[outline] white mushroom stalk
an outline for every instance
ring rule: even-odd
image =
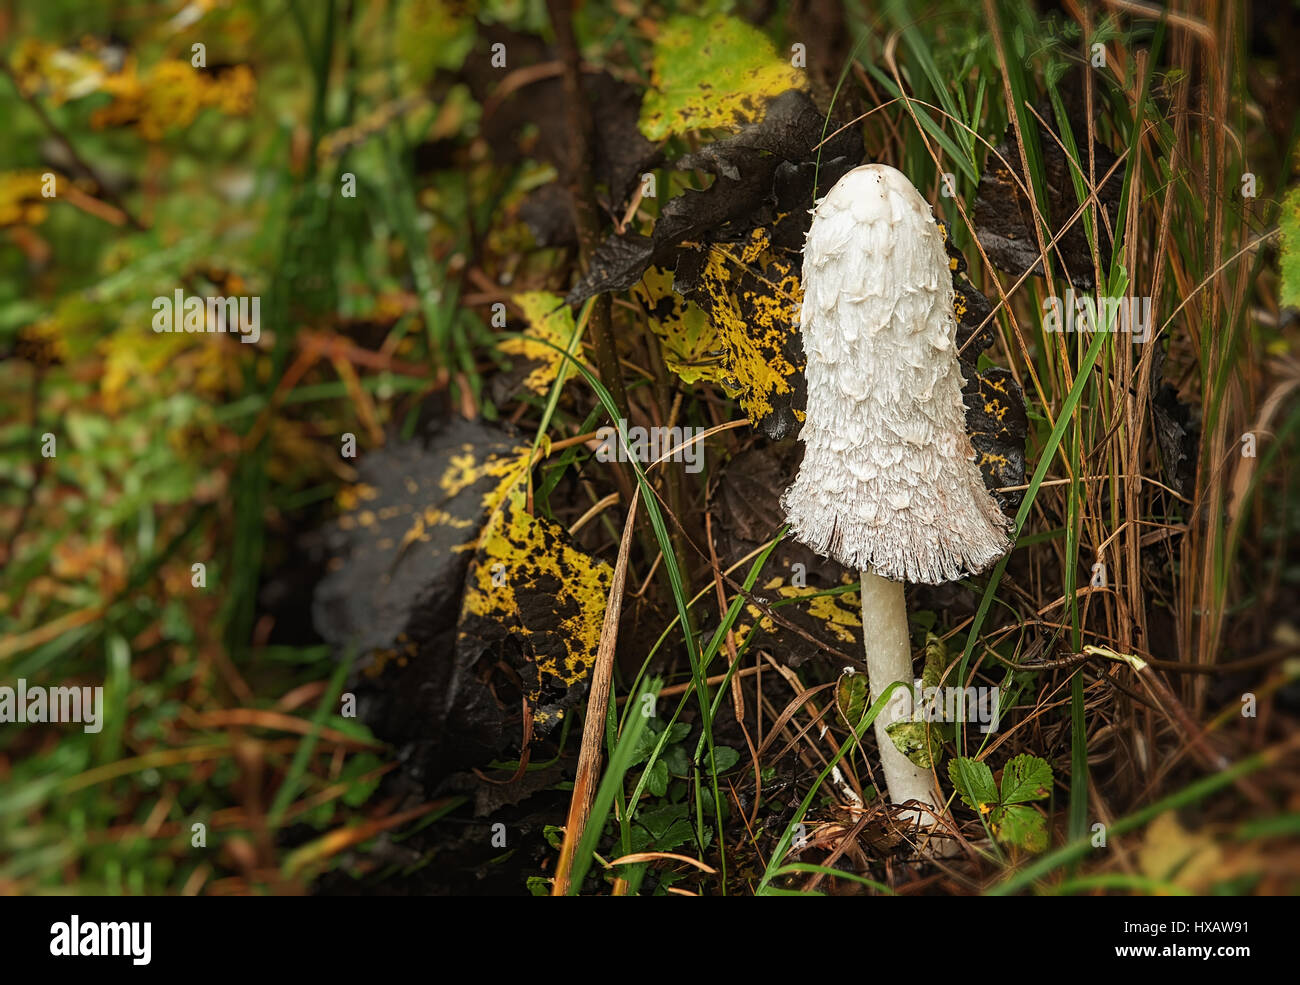
[[[807,409],[801,436],[806,451],[798,474],[782,501],[793,536],[819,553],[862,572],[862,619],[870,688],[874,699],[896,680],[911,688],[914,680],[903,581],[937,584],[979,572],[1009,550],[1008,522],[986,489],[966,430],[950,268],[941,233],[924,198],[904,175],[892,167],[872,164],[851,170],[817,203],[804,249],[801,330],[806,359]],[[933,778],[896,749],[885,729],[912,703],[890,701],[874,725],[889,797],[895,804],[915,800],[932,809],[937,802]],[[911,813],[925,825],[934,822],[930,810]]]

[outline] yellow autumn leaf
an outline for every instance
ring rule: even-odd
[[[669,20],[657,38],[653,55],[651,86],[642,103],[639,127],[648,140],[658,140],[695,130],[713,128],[735,129],[762,119],[769,101],[786,90],[805,86],[804,74],[778,53],[770,40],[759,30],[733,17],[720,16],[709,19],[678,17]]]
[[[803,298],[797,261],[772,248],[770,230],[757,227],[744,244],[710,245],[694,296],[712,322],[722,354],[722,366],[727,384],[738,391],[740,403],[750,420],[757,425],[789,408],[795,420],[802,422],[805,412],[792,407],[804,367],[798,336],[797,314]]]
[[[567,363],[562,351],[568,347],[575,327],[572,311],[559,296],[545,292],[527,292],[515,296],[514,300],[524,313],[527,321],[524,337],[504,340],[499,347],[502,353],[519,357],[534,365],[523,380],[523,386],[532,393],[542,395],[548,393],[561,369],[561,363]],[[566,379],[574,371],[570,365],[564,370]]]
[[[0,173],[0,227],[15,226],[35,226],[41,224],[47,216],[47,200],[42,193],[45,182],[43,171],[24,170]]]
[[[713,325],[704,311],[675,292],[672,287],[673,275],[670,270],[655,266],[648,269],[640,282],[632,287],[632,293],[643,305],[649,317],[649,327],[662,344],[665,365],[685,383],[708,382],[722,383],[727,376],[721,362],[722,343]]]
[[[1143,844],[1138,851],[1138,864],[1143,874],[1153,880],[1171,883],[1176,886],[1196,892],[1204,892],[1209,886],[1224,860],[1223,852],[1212,835],[1205,832],[1191,832],[1183,828],[1174,812],[1170,811],[1160,815],[1147,827]]]
[[[91,114],[92,127],[101,128],[132,125],[145,140],[159,141],[172,129],[189,127],[203,108],[211,107],[228,116],[246,115],[252,111],[256,92],[256,81],[250,68],[244,65],[235,66],[218,74],[202,72],[186,61],[166,58],[142,73],[133,57],[129,57],[120,72],[104,77],[100,83],[100,90],[112,96],[112,102]]]
[[[458,628],[460,646],[472,637],[489,638],[506,633],[522,647],[527,666],[521,674],[535,723],[546,727],[563,716],[565,702],[559,695],[571,694],[585,683],[596,658],[612,574],[612,567],[581,552],[569,542],[563,528],[548,519],[527,513],[525,485],[521,480],[526,471],[527,454],[519,460],[525,465],[505,478],[491,496],[499,502],[482,530],[467,578]]]
[[[798,587],[784,584],[780,576],[765,582],[764,591],[770,593],[775,592],[781,599],[800,599],[798,606],[806,611],[809,617],[841,643],[854,644],[857,639],[854,628],[860,632],[861,614],[859,597],[856,592],[842,592],[838,594],[825,594],[825,589],[812,586]],[[754,606],[747,605],[745,611],[768,634],[774,633],[777,627],[773,619]],[[736,632],[740,639],[750,632],[753,624],[737,621]]]

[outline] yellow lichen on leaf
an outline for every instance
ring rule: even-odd
[[[682,16],[670,19],[656,38],[652,67],[651,86],[643,100],[639,124],[642,134],[654,141],[700,129],[717,128],[735,129],[761,120],[771,99],[785,91],[806,85],[804,74],[778,53],[770,40],[759,30],[734,17],[720,16],[709,19]]]
[[[989,401],[984,404],[984,413],[1000,423],[1004,418],[1007,412],[1007,406],[999,401]]]
[[[42,193],[45,184],[44,173],[37,171],[11,171],[0,173],[0,227],[17,226],[36,226],[44,221],[48,212],[45,198]]]
[[[517,446],[510,455],[488,455],[480,461],[476,456],[474,446],[467,443],[450,456],[450,463],[441,476],[438,483],[440,490],[446,499],[451,499],[467,488],[476,484],[485,477],[492,477],[500,480],[483,496],[483,506],[490,511],[498,510],[510,488],[522,480],[526,473],[530,449],[525,446]]]
[[[981,470],[993,489],[1020,485],[1024,480],[1024,466],[1020,451],[1023,447],[1025,421],[1018,394],[1010,393],[1015,381],[1001,371],[991,370],[978,375],[968,386],[967,429]]]
[[[11,70],[21,92],[26,96],[41,96],[55,106],[98,91],[109,70],[97,55],[101,45],[93,39],[87,39],[76,49],[62,47],[29,37],[18,45],[11,58]]]
[[[819,595],[809,599],[807,605],[809,614],[828,629],[836,638],[845,643],[853,643],[856,639],[851,627],[861,627],[860,604],[856,593],[843,593],[836,595]],[[789,589],[800,594],[808,594],[808,589]]]
[[[412,568],[468,554],[457,612],[455,653],[440,651],[425,657],[462,661],[467,668],[485,659],[491,667],[503,661],[513,668],[538,728],[555,722],[578,700],[598,649],[612,569],[573,546],[564,529],[548,519],[527,512],[527,483],[534,452],[502,435],[499,439],[447,442],[432,461],[409,446],[391,448],[392,463],[379,488],[360,482],[339,495],[339,505],[349,511],[339,519],[341,529],[353,532],[352,564],[363,558],[371,564],[365,588],[408,582]],[[447,575],[460,569],[453,563],[427,569]],[[376,651],[381,663],[400,658],[386,652],[390,643]],[[427,586],[411,598],[419,605]]]
[[[978,463],[981,468],[1005,469],[1011,464],[1007,456],[990,453],[983,453],[980,458]]]
[[[472,616],[506,627],[522,645],[526,659],[537,668],[537,680],[526,683],[525,692],[540,722],[551,713],[538,707],[545,689],[554,690],[579,684],[590,672],[598,648],[612,568],[584,554],[566,541],[563,529],[549,520],[527,513],[524,484],[507,482],[502,508],[494,511],[484,528],[466,580],[460,620],[462,636]]]
[[[493,516],[500,512],[511,490],[521,485],[526,476],[532,450],[527,446],[515,446],[504,454],[493,453],[484,455],[471,443],[463,443],[448,454],[447,463],[434,482],[422,485],[407,475],[402,483],[410,502],[373,509],[365,507],[380,497],[380,490],[364,481],[344,487],[336,497],[336,504],[343,515],[338,520],[341,529],[369,528],[403,515],[409,517],[406,529],[394,533],[392,546],[399,557],[419,545],[429,545],[436,552],[455,554],[478,550],[485,535],[484,518],[490,523]],[[457,496],[486,481],[482,492],[470,502],[457,504]]]
[[[341,511],[351,511],[356,509],[362,501],[369,501],[375,499],[380,493],[375,487],[365,483],[358,483],[353,485],[342,487],[336,497],[336,503]]]
[[[649,327],[662,344],[665,365],[685,383],[708,382],[722,383],[727,376],[721,362],[722,343],[713,325],[704,311],[675,292],[672,287],[673,275],[670,270],[655,266],[648,269],[640,282],[632,287],[632,292],[645,308],[649,318]]]
[[[100,89],[113,97],[113,102],[92,113],[91,124],[97,128],[133,125],[141,136],[150,141],[160,141],[170,129],[189,127],[203,108],[212,107],[227,116],[246,115],[252,111],[257,82],[248,66],[238,65],[216,76],[201,72],[187,62],[173,59],[160,61],[144,74],[140,74],[134,59],[129,57],[121,72],[103,78]]]
[[[707,310],[723,349],[723,364],[728,384],[739,392],[739,401],[750,420],[757,424],[776,411],[776,397],[792,395],[804,365],[789,355],[799,347],[790,345],[799,331],[795,315],[802,302],[802,286],[794,263],[772,251],[768,229],[754,229],[738,255],[724,246],[713,245],[700,277]],[[794,409],[794,417],[801,422],[805,412]]]
[[[568,362],[563,354],[569,343],[574,330],[573,312],[560,297],[546,292],[529,292],[514,296],[515,303],[523,310],[528,324],[523,337],[504,340],[499,346],[501,353],[518,356],[535,365],[524,379],[523,386],[532,393],[542,395],[548,393],[561,369],[561,364]],[[571,365],[565,368],[565,379],[574,372]]]
[[[839,642],[853,644],[857,638],[853,630],[861,627],[859,595],[853,591],[836,594],[820,594],[826,590],[811,586],[797,587],[784,584],[784,579],[779,576],[771,579],[763,586],[766,592],[775,592],[783,599],[807,599],[802,605],[819,626],[827,630]],[[767,634],[776,632],[776,622],[753,605],[747,605],[745,611]],[[752,630],[754,624],[738,622],[735,628],[737,636],[742,639]]]

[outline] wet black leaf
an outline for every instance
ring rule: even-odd
[[[957,322],[957,341],[960,358],[966,362],[974,362],[978,355],[992,345],[995,337],[993,320],[988,317],[994,308],[988,298],[963,276],[954,274],[954,312]]]
[[[570,196],[566,188],[558,182],[551,182],[536,189],[529,194],[519,208],[519,217],[525,222],[539,247],[559,247],[576,246],[578,242]]]
[[[491,66],[491,45],[502,42],[517,64],[540,64],[557,59],[554,50],[535,36],[512,31],[500,25],[482,26],[473,54],[466,60],[462,74],[476,100],[486,108],[480,131],[498,165],[507,165],[528,156],[553,163],[564,181],[573,176],[575,147],[568,127],[563,82],[559,76],[543,77],[502,97],[497,96],[502,71]],[[595,183],[605,189],[604,199],[611,212],[620,211],[630,199],[642,173],[661,162],[662,152],[641,134],[638,124],[641,96],[639,88],[606,72],[583,72],[583,89],[591,119],[592,159],[590,166]]]
[[[1005,513],[1014,516],[1023,497],[1023,491],[1005,492],[997,491],[1003,487],[1023,485],[1025,480],[1025,442],[1029,426],[1021,389],[1008,369],[993,367],[979,374],[968,364],[962,363],[966,382],[962,390],[966,408],[966,425],[984,481]]]
[[[701,169],[737,180],[743,172],[751,169],[758,155],[770,155],[785,161],[801,161],[807,159],[822,138],[825,120],[807,93],[792,88],[771,101],[762,120],[746,126],[733,136],[718,141],[680,159],[675,166],[680,170]],[[849,129],[832,139],[823,150],[824,160],[860,151],[860,139]],[[828,134],[839,128],[833,123],[825,129]]]
[[[642,97],[639,88],[603,73],[584,75],[584,86],[592,112],[595,135],[593,167],[597,182],[608,190],[611,210],[618,211],[629,201],[644,172],[659,165],[663,159],[662,151],[642,135],[638,122]]]
[[[320,634],[341,649],[355,645],[359,659],[355,685],[359,714],[379,738],[397,746],[401,758],[416,776],[433,779],[449,770],[485,761],[502,748],[507,716],[473,666],[461,666],[451,659],[463,586],[471,555],[464,547],[475,539],[488,511],[481,501],[496,479],[485,473],[450,496],[443,482],[450,457],[468,449],[477,459],[511,454],[514,444],[502,431],[459,420],[429,439],[392,445],[362,458],[357,466],[361,482],[345,494],[343,506],[348,509],[328,538],[334,558],[316,593],[312,616]],[[444,512],[450,522],[425,524],[431,541],[407,541],[413,522],[423,522],[426,508]]]
[[[361,660],[350,689],[357,694],[360,714],[377,736],[397,746],[405,768],[428,786],[451,770],[480,764],[510,749],[517,753],[522,738],[521,697],[528,699],[534,731],[545,734],[582,695],[598,637],[610,571],[572,547],[561,527],[526,512],[522,488],[531,450],[498,429],[459,421],[427,440],[398,444],[366,456],[358,465],[361,482],[341,496],[346,511],[329,537],[335,556],[315,596],[314,617],[319,633],[342,650],[355,646]]]
[[[1009,124],[1002,143],[987,157],[978,190],[975,213],[976,234],[991,262],[1000,269],[1019,276],[1032,267],[1034,275],[1043,276],[1030,203],[1019,184],[1027,185],[1013,128]],[[1075,192],[1071,165],[1056,136],[1040,123],[1037,127],[1048,197],[1046,220],[1054,231],[1060,229],[1077,211],[1081,200]],[[1068,276],[1076,288],[1089,291],[1094,285],[1093,262],[1081,216],[1055,245],[1053,269]],[[1123,177],[1122,169],[1117,169],[1108,180],[1102,180],[1118,158],[1100,142],[1093,142],[1093,152],[1100,199],[1111,229],[1116,228]],[[1073,85],[1068,78],[1062,82],[1061,89],[1075,143],[1087,174],[1087,129],[1082,102],[1083,84]],[[1098,238],[1100,261],[1104,270],[1110,263],[1112,243],[1104,221],[1099,222]],[[1042,120],[1055,120],[1051,104],[1044,98],[1036,108]]]
[[[801,253],[816,189],[824,191],[861,160],[861,138],[852,127],[828,140],[822,149],[820,169],[813,148],[839,125],[826,122],[806,93],[792,89],[773,99],[763,120],[678,162],[715,171],[718,175],[706,191],[687,191],[665,204],[650,236],[631,234],[610,237],[597,251],[588,272],[565,299],[573,305],[601,291],[624,290],[639,282],[652,263],[675,269],[674,290],[701,307],[711,321],[719,343],[718,357],[725,379],[751,420],[774,440],[793,434],[801,422],[805,398],[802,349],[797,334]]]
[[[803,635],[774,620],[759,607],[747,605],[737,620],[738,640],[756,624],[762,629],[764,645],[782,654],[782,661],[793,668],[828,655],[819,640],[842,652],[856,656],[862,652],[859,604],[856,593],[805,598],[856,580],[857,575],[788,537],[775,549],[753,592],[767,603],[794,598],[803,600],[775,607],[782,621],[802,628]],[[721,561],[725,567],[751,554],[776,535],[785,521],[779,499],[796,474],[801,447],[790,440],[742,451],[725,464],[710,506]]]
[[[734,540],[725,547],[734,548],[734,559],[731,550],[724,549],[722,555],[730,561],[743,556],[772,538],[785,521],[779,500],[798,472],[799,447],[790,440],[747,450],[736,455],[724,465],[721,479],[711,500],[715,527]]]
[[[1200,427],[1190,407],[1178,399],[1177,388],[1164,381],[1151,400],[1156,435],[1165,483],[1180,495],[1191,497],[1195,490]]]
[[[652,263],[666,264],[685,240],[740,237],[763,223],[760,218],[773,215],[775,175],[782,162],[811,163],[817,154],[811,149],[821,140],[824,119],[806,93],[792,89],[773,100],[763,120],[678,162],[679,167],[699,167],[717,174],[712,186],[702,191],[688,190],[664,204],[650,237],[629,234],[612,236],[596,252],[591,270],[570,290],[567,301],[574,306],[601,292],[623,290],[635,283]],[[839,158],[851,161],[850,168],[860,162],[861,146],[859,134],[851,127],[822,147],[822,190],[830,187],[834,162]],[[809,196],[802,209],[811,208],[811,181],[807,182]],[[744,228],[728,228],[739,221]],[[838,126],[832,121],[828,133]]]
[[[655,261],[656,245],[651,237],[631,233],[610,237],[593,253],[586,273],[565,298],[567,303],[576,305],[599,293],[626,290],[638,282],[645,271]]]
[[[965,275],[967,264],[963,255],[952,242],[950,225],[941,220],[937,220],[944,237],[945,247],[948,254],[954,289],[953,311],[957,324],[957,334],[956,339],[961,360],[973,368],[979,354],[988,348],[995,339],[992,321],[989,317],[993,310],[993,305],[985,295],[975,287]]]
[[[1015,515],[1024,492],[999,492],[1002,487],[1023,485],[1025,473],[1025,443],[1028,427],[1022,390],[1008,371],[1000,368],[991,368],[982,373],[978,369],[978,357],[994,342],[993,305],[965,276],[967,266],[964,256],[952,244],[949,226],[940,220],[950,261],[954,288],[953,309],[957,324],[956,337],[964,382],[963,395],[966,408],[966,426],[984,481],[1005,513]]]

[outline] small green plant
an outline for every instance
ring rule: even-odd
[[[686,745],[691,726],[680,722],[669,724],[654,717],[641,735],[631,765],[643,763],[649,758],[665,730],[669,733],[663,751],[646,773],[645,791],[657,801],[637,810],[631,826],[631,848],[633,852],[652,851],[671,851],[693,840],[688,778],[691,772],[691,752]],[[731,747],[715,746],[716,773],[721,774],[735,766],[741,756]],[[703,790],[706,811],[712,813],[712,799],[708,790]],[[712,832],[705,828],[703,848],[708,846]]]
[[[992,771],[985,763],[966,757],[955,758],[949,765],[949,776],[963,802],[979,813],[999,843],[1014,845],[1034,853],[1043,852],[1047,846],[1046,818],[1028,803],[1050,796],[1053,779],[1052,769],[1046,761],[1030,754],[1020,754],[1004,766],[1000,787],[995,783]]]

